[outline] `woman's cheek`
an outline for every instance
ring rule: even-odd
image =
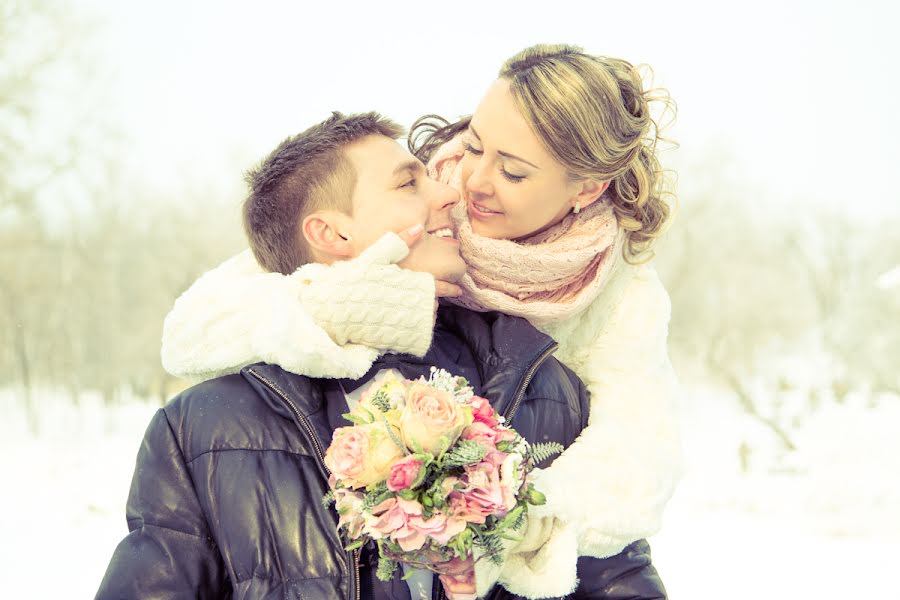
[[[461,161],[461,181],[464,191],[466,191],[468,187],[468,182],[474,170],[473,158],[469,153],[465,153]]]

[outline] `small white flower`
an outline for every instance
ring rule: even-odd
[[[424,383],[438,390],[448,393],[458,404],[467,404],[474,394],[473,388],[468,385],[468,381],[464,377],[451,375],[448,371],[432,366],[430,370],[430,376],[427,382],[423,380]]]
[[[513,495],[517,495],[522,483],[522,471],[521,467],[523,460],[523,456],[515,452],[510,454],[504,459],[500,469],[500,485],[505,488]]]

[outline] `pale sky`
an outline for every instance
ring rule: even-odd
[[[241,170],[260,158],[281,139],[327,116],[332,109],[348,112],[376,109],[407,125],[426,112],[452,117],[472,111],[506,57],[536,42],[564,42],[582,45],[586,50],[653,66],[657,84],[667,87],[679,105],[678,122],[670,132],[682,145],[670,161],[728,169],[731,178],[773,206],[829,204],[846,206],[850,213],[899,209],[900,195],[891,177],[899,160],[895,142],[900,134],[897,67],[900,45],[894,30],[900,11],[877,2],[694,2],[480,2],[428,3],[173,2],[139,3],[85,0],[78,6],[101,17],[100,35],[94,40],[102,59],[96,68],[108,78],[104,102],[128,141],[127,170],[150,177],[161,188],[190,172],[195,184],[207,180],[212,194],[220,193],[214,179],[238,186]],[[691,189],[682,175],[682,189]]]

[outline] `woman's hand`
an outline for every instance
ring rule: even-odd
[[[435,280],[435,294],[437,298],[444,297],[457,297],[462,295],[462,289],[457,285],[450,282],[439,280]],[[417,226],[403,231],[397,234],[406,244],[411,249],[420,240],[424,234],[424,228]]]
[[[474,564],[472,557],[470,556],[464,560],[455,558],[441,565],[439,578],[444,588],[444,590],[449,600],[476,600],[476,594]]]

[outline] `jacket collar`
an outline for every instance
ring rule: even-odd
[[[466,377],[473,384],[476,393],[489,399],[496,410],[502,414],[510,408],[533,365],[555,348],[555,342],[523,319],[497,313],[481,313],[443,302],[438,313],[434,342],[423,358],[402,354],[385,354],[375,363],[367,376],[385,368],[397,368],[407,377],[426,376],[432,365]],[[275,365],[260,363],[243,368],[242,373],[259,392],[261,384],[266,390],[262,395],[277,414],[293,419],[292,404],[301,415],[314,423],[321,441],[327,445],[331,438],[331,429],[328,424],[326,402],[340,391],[339,380],[314,379],[290,373]]]
[[[525,319],[495,312],[481,313],[450,304],[443,304],[439,312],[438,328],[444,328],[466,343],[475,355],[481,367],[480,386],[476,387],[476,393],[490,400],[493,407],[501,414],[506,414],[514,405],[517,392],[524,386],[532,368],[555,349],[557,345],[552,338],[539,331]]]

